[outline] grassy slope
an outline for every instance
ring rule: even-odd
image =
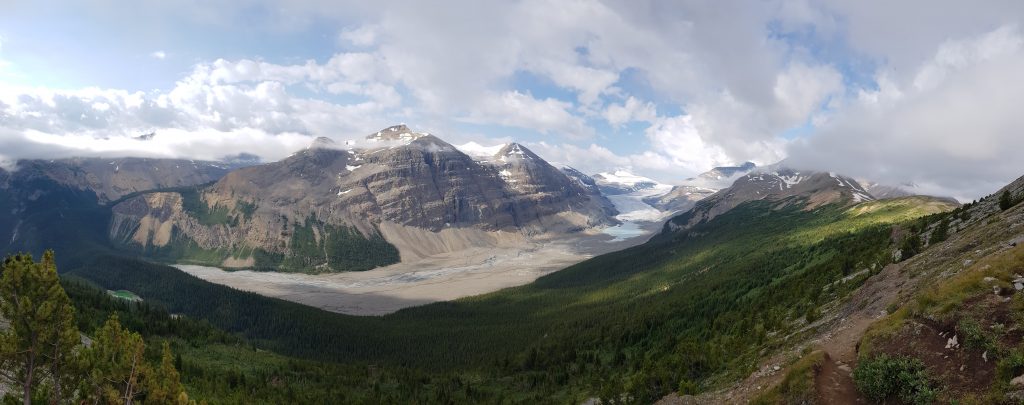
[[[75,271],[107,287],[135,291],[148,300],[166,303],[172,311],[203,317],[226,329],[244,333],[263,346],[289,354],[359,364],[377,364],[385,370],[420,369],[436,374],[457,371],[490,395],[525,392],[555,401],[580,398],[599,393],[629,392],[638,400],[651,399],[684,385],[700,388],[747,373],[764,350],[814,316],[815,306],[848,293],[856,283],[824,288],[853,270],[885,264],[891,255],[889,224],[949,207],[918,198],[867,203],[852,209],[829,206],[808,213],[791,204],[781,208],[761,201],[747,204],[682,234],[586,261],[527,285],[473,298],[410,309],[382,318],[347,317],[213,286],[164,267],[112,259]]]
[[[906,263],[903,269],[919,285],[891,315],[878,321],[867,331],[860,344],[862,358],[870,358],[882,354],[907,356],[924,360],[930,375],[940,390],[939,400],[945,402],[954,400],[964,403],[987,403],[1004,401],[1006,393],[1013,390],[1009,383],[1010,379],[1024,372],[1024,294],[1016,293],[1011,281],[1024,272],[1024,246],[1012,246],[1007,242],[1020,236],[1020,226],[1024,221],[1024,204],[1003,212],[975,213],[976,222],[955,233],[945,242],[932,246]],[[933,358],[927,344],[940,333],[947,334],[937,343],[941,348],[949,336],[957,335],[962,350],[943,350],[945,358]],[[959,373],[960,365],[971,369]],[[980,361],[983,352],[989,361]],[[999,297],[992,291],[999,288]]]

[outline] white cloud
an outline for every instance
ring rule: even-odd
[[[643,102],[631,95],[623,104],[609,104],[603,113],[603,117],[614,127],[620,127],[624,124],[631,122],[653,122],[657,117],[656,107],[653,103],[647,102]]]
[[[356,28],[343,30],[339,35],[339,40],[346,43],[359,47],[368,47],[376,44],[377,40],[377,27],[374,25],[364,25]]]
[[[661,119],[646,131],[646,136],[651,143],[653,152],[643,157],[638,161],[649,162],[650,168],[666,170],[672,167],[682,168],[692,173],[697,173],[705,171],[713,167],[729,163],[730,159],[722,148],[705,140],[694,122],[693,117],[684,115]],[[666,159],[649,159],[659,154]]]
[[[592,174],[618,167],[629,167],[631,163],[629,158],[618,155],[606,148],[592,143],[584,147],[566,143],[551,143],[543,141],[528,143],[525,145],[543,158],[555,165],[567,165],[588,174]]]
[[[151,53],[150,54],[151,57],[155,59],[162,60],[166,58],[167,56],[166,52],[161,50],[158,50]]]
[[[551,98],[540,100],[517,91],[511,91],[503,93],[492,95],[483,101],[466,116],[461,119],[467,122],[482,124],[496,124],[533,130],[541,133],[565,136],[571,138],[585,138],[593,135],[593,131],[580,117],[576,116],[570,111],[573,104]]]
[[[15,130],[100,137],[156,129],[229,133],[251,129],[271,134],[330,135],[361,133],[398,120],[426,122],[435,128],[453,129],[465,122],[521,128],[541,133],[553,152],[566,156],[564,151],[602,156],[613,164],[666,173],[704,170],[711,165],[749,160],[767,164],[786,156],[890,178],[955,189],[980,189],[980,182],[959,186],[969,178],[997,183],[1022,170],[1004,152],[1019,145],[1009,134],[1020,134],[1009,106],[1019,105],[1019,80],[1011,73],[1023,47],[1019,30],[1024,3],[1013,0],[994,0],[983,7],[959,1],[911,0],[898,2],[825,0],[682,2],[635,1],[459,0],[442,6],[409,0],[383,3],[306,1],[283,3],[256,1],[252,7],[267,11],[263,28],[288,33],[335,23],[342,27],[328,45],[344,50],[327,60],[272,64],[257,57],[203,62],[172,88],[143,93],[106,89],[1,89],[0,126]],[[153,15],[215,26],[248,24],[247,14],[220,2],[192,2],[185,8],[145,2],[95,11],[116,16]],[[623,139],[602,136],[590,125],[601,118],[614,128],[633,122],[652,123],[645,135],[651,149],[620,157],[607,148]],[[0,60],[0,79],[9,78],[10,64]],[[792,142],[780,136],[795,128],[802,138]],[[656,117],[656,111],[683,111],[668,117]],[[585,138],[588,147],[562,145]],[[454,140],[467,134],[443,131]]]
[[[1009,25],[972,38],[947,41],[936,47],[931,58],[917,67],[915,74],[898,75],[905,80],[899,83],[888,73],[880,73],[879,82],[884,84],[875,92],[864,91],[820,128],[817,135],[792,144],[789,152],[794,163],[839,171],[892,184],[911,182],[928,187],[925,192],[971,200],[995,190],[1024,173],[1019,154],[1024,148],[1024,125],[1017,107],[1024,103],[1024,81],[1019,80],[1020,71],[1024,71],[1024,48],[1020,47],[1022,36],[1017,28]]]

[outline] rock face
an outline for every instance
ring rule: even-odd
[[[200,188],[192,195],[166,196],[142,195],[116,205],[110,235],[114,240],[136,248],[166,250],[176,246],[194,246],[207,257],[216,257],[222,266],[234,265],[279,268],[293,259],[302,259],[286,270],[304,271],[303,264],[324,271],[361,270],[398,260],[392,245],[408,246],[410,241],[386,240],[419,233],[397,231],[395,227],[412,227],[439,235],[442,230],[472,229],[490,232],[517,232],[528,236],[581,230],[614,222],[612,205],[520,144],[508,144],[489,159],[475,160],[434,135],[413,132],[403,125],[386,128],[368,136],[361,146],[348,149],[324,139],[282,161],[233,171],[211,186]],[[365,257],[365,265],[347,267],[309,257],[338,244],[362,244],[381,251],[390,259],[383,261]],[[387,235],[381,232],[381,225],[387,225]]]
[[[665,226],[665,232],[672,232],[689,228],[696,224],[707,221],[747,201],[760,200],[776,201],[796,196],[804,197],[807,210],[827,204],[847,202],[852,204],[876,199],[852,178],[831,173],[808,171],[800,171],[775,166],[768,167],[756,172],[748,174],[736,180],[732,186],[721,190],[696,203],[693,209],[669,221]]]
[[[34,179],[47,179],[74,189],[94,192],[101,203],[113,201],[132,193],[156,189],[188,186],[216,181],[235,166],[226,163],[170,159],[128,158],[105,159],[101,158],[72,158],[56,160],[22,160],[17,162],[16,168],[12,173],[0,174],[0,188],[13,181],[30,181]]]
[[[11,171],[0,169],[0,252],[28,251],[40,254],[44,249],[57,249],[66,258],[75,254],[85,254],[94,247],[91,243],[102,245],[110,211],[109,204],[131,194],[159,189],[185,187],[212,182],[228,172],[232,164],[183,160],[132,158],[76,158],[55,160],[19,160]]]

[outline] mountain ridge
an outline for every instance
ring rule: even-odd
[[[233,171],[214,184],[197,191],[202,210],[220,211],[221,221],[203,224],[173,196],[140,196],[114,207],[115,217],[110,231],[112,239],[146,250],[152,245],[162,249],[170,244],[193,243],[208,256],[223,256],[217,265],[272,268],[295,253],[294,246],[309,244],[319,250],[321,236],[342,232],[328,228],[352,228],[359,234],[348,234],[355,239],[380,240],[409,237],[408,232],[386,232],[394,227],[381,228],[382,224],[424,229],[439,237],[443,229],[476,228],[488,232],[513,232],[532,237],[584,230],[614,223],[614,207],[602,196],[593,193],[519,143],[509,143],[489,159],[480,161],[433,135],[413,132],[401,124],[367,135],[367,147],[339,148],[337,144],[319,141],[281,161]],[[304,234],[311,228],[313,242],[296,239],[295,227]],[[167,227],[180,231],[169,236]]]

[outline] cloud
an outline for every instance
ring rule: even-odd
[[[622,104],[609,104],[606,108],[602,115],[608,123],[615,127],[620,127],[624,124],[631,122],[653,122],[657,117],[657,112],[656,107],[653,103],[647,102],[643,102],[633,96],[629,96]]]
[[[151,53],[150,52],[150,57],[154,58],[155,59],[162,60],[166,59],[167,55],[165,51],[159,50],[158,50]]]
[[[722,148],[705,140],[695,124],[692,116],[683,115],[662,119],[653,125],[646,131],[646,135],[652,146],[652,151],[642,156],[637,161],[642,163],[644,167],[663,171],[675,168],[682,169],[690,173],[700,173],[713,167],[729,163],[730,159]]]
[[[158,15],[172,23],[153,26],[153,30],[194,27],[220,33],[226,27],[253,26],[245,35],[274,34],[262,54],[216,59],[208,55],[247,55],[229,46],[249,36],[210,41],[208,54],[174,54],[173,61],[200,60],[184,77],[160,77],[173,86],[144,92],[104,89],[59,89],[2,83],[19,61],[5,46],[0,71],[0,126],[19,134],[34,132],[100,139],[170,129],[210,135],[255,131],[273,136],[358,134],[397,121],[424,123],[451,139],[468,139],[464,123],[472,123],[473,132],[497,131],[503,138],[521,134],[565,161],[581,161],[635,168],[648,176],[682,177],[717,165],[751,160],[766,164],[787,157],[832,170],[877,176],[880,180],[909,181],[944,192],[975,196],[1022,171],[1006,153],[1019,143],[1008,135],[1019,129],[1008,106],[1019,105],[1019,80],[1011,74],[1021,53],[1020,21],[1024,2],[995,0],[982,7],[958,1],[912,0],[898,2],[774,0],[753,3],[734,0],[713,2],[497,0],[456,0],[443,7],[411,0],[379,3],[308,0],[286,3],[255,0],[240,8],[220,1],[190,2],[188,8],[152,3],[90,7],[86,16],[143,25],[152,21],[124,18],[129,15]],[[306,55],[290,40],[315,37],[327,43],[312,43],[317,49],[337,49],[334,55]],[[639,122],[649,125],[638,140],[601,131]],[[193,49],[189,43],[170,44],[171,49]],[[128,83],[122,89],[151,88]]]
[[[543,158],[555,165],[568,165],[590,175],[618,167],[627,168],[631,166],[630,158],[618,155],[606,148],[592,143],[582,147],[567,143],[551,143],[543,141],[529,143],[525,145]]]
[[[983,34],[964,39],[950,40],[939,45],[929,59],[918,66],[912,74],[878,73],[879,90],[861,92],[857,98],[837,112],[819,128],[816,135],[794,142],[789,149],[790,160],[795,164],[835,170],[892,184],[911,182],[922,186],[924,192],[971,200],[993,191],[1024,173],[1018,153],[1024,148],[1024,125],[1017,106],[1024,104],[1024,81],[1019,80],[1019,72],[1024,71],[1024,50],[1021,33],[1016,26],[1005,26]],[[901,82],[892,77],[904,77]]]
[[[356,28],[344,29],[339,35],[339,39],[342,43],[346,43],[358,47],[368,47],[377,43],[377,27],[373,25],[365,25]]]
[[[481,124],[496,124],[529,129],[545,134],[561,135],[566,137],[579,139],[588,137],[593,134],[593,129],[586,125],[583,119],[575,115],[570,110],[573,104],[550,98],[539,100],[528,94],[524,94],[517,91],[510,91],[490,96],[461,120],[467,122]]]

